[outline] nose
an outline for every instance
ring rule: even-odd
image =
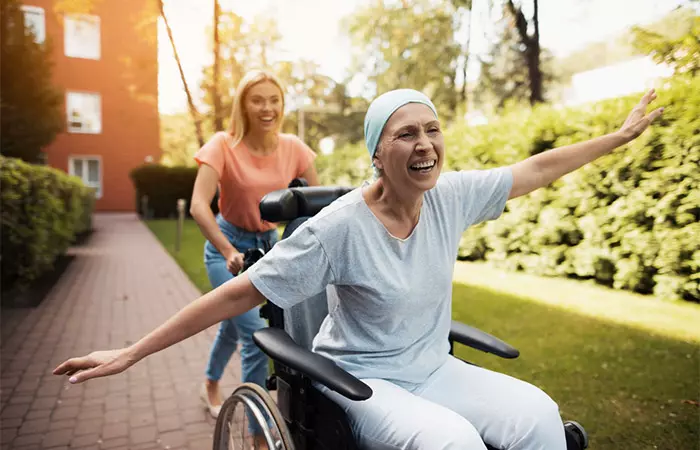
[[[432,144],[429,138],[426,133],[422,132],[421,132],[416,142],[415,150],[418,152],[424,152],[428,151],[432,148]]]

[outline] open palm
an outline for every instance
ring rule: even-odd
[[[663,107],[654,110],[648,114],[646,112],[649,104],[656,99],[656,94],[654,89],[651,89],[642,97],[640,101],[633,109],[619,130],[630,139],[634,139],[643,133],[650,124],[661,115],[664,109]]]
[[[130,358],[127,349],[118,349],[120,350],[96,351],[91,353],[83,357],[73,358],[66,361],[53,370],[53,375],[66,375],[71,376],[70,383],[79,383],[94,378],[106,376],[119,373],[131,366],[135,362]]]

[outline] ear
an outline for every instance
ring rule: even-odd
[[[374,166],[378,169],[383,171],[383,167],[380,159],[377,158],[376,153],[375,156],[372,161]]]

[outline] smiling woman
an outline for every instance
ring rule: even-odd
[[[245,75],[238,86],[234,100],[230,126],[227,131],[218,133],[194,155],[199,167],[194,187],[190,211],[206,239],[204,257],[207,274],[213,289],[237,276],[243,264],[243,253],[250,248],[263,248],[268,252],[278,239],[277,224],[262,220],[258,205],[263,196],[271,191],[286,188],[293,178],[305,177],[309,185],[318,185],[314,163],[315,153],[296,136],[279,132],[284,116],[284,94],[280,82],[271,74],[261,71],[254,71]],[[219,387],[219,381],[228,362],[241,340],[242,381],[255,383],[264,388],[267,375],[267,358],[251,339],[252,333],[266,325],[257,308],[221,322],[211,353],[201,394],[202,399],[211,415],[217,418],[223,399]],[[215,217],[210,206],[218,186],[220,215]]]

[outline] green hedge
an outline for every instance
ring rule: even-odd
[[[132,170],[130,176],[136,190],[136,206],[141,215],[145,215],[151,218],[172,218],[177,216],[177,199],[183,199],[187,200],[186,215],[189,216],[189,206],[197,173],[197,167],[167,166],[156,164],[144,164]],[[215,214],[218,213],[218,196],[214,197],[211,206]],[[148,199],[148,211],[143,211],[141,199],[145,195]]]
[[[469,229],[463,237],[459,257],[468,260],[485,260],[504,268],[544,275],[587,279],[616,288],[654,295],[667,299],[683,299],[700,303],[700,78],[675,78],[658,91],[657,106],[666,106],[663,118],[639,138],[612,154],[566,176],[549,187],[509,202],[502,218]],[[576,108],[561,109],[546,105],[530,110],[509,112],[484,126],[455,125],[446,130],[445,170],[484,168],[510,164],[547,149],[585,140],[616,130],[639,98],[635,95]],[[360,145],[337,150],[334,155],[319,158],[319,172],[323,183],[350,183],[355,186],[370,175],[367,153]]]
[[[77,237],[91,229],[94,204],[94,189],[85,187],[80,179],[53,168],[28,164],[18,159],[0,157],[2,247],[1,274],[3,291],[24,287],[52,269],[55,259],[64,253]]]

